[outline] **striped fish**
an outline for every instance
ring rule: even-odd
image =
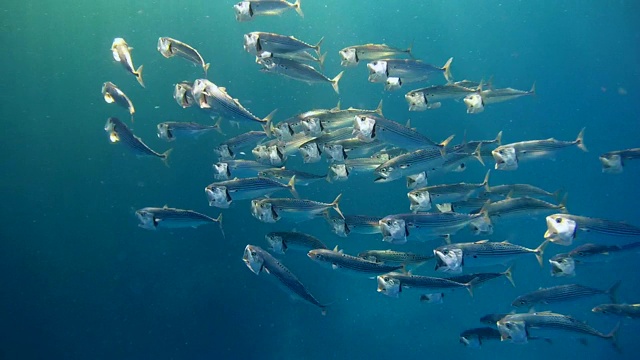
[[[343,216],[339,208],[339,204],[342,194],[339,194],[333,202],[329,203],[324,203],[316,201],[304,199],[276,198],[269,198],[252,200],[251,205],[252,215],[262,222],[273,223],[279,220],[284,216],[290,217],[294,220],[308,220],[318,215],[326,212],[331,208],[335,210],[340,216]]]
[[[400,269],[402,265],[390,265],[367,260],[354,256],[346,254],[336,246],[333,250],[327,249],[313,249],[308,252],[308,257],[319,263],[330,265],[333,270],[341,269],[363,274],[381,274]]]
[[[407,193],[410,203],[410,210],[414,212],[421,211],[427,211],[431,209],[433,204],[441,204],[467,200],[469,197],[476,196],[489,189],[488,183],[490,172],[488,170],[482,183],[474,184],[462,183],[434,185],[415,189]]]
[[[190,210],[171,208],[165,206],[161,208],[153,207],[147,207],[137,210],[135,214],[140,222],[139,227],[146,229],[153,230],[160,228],[183,228],[190,227],[195,228],[201,225],[217,222],[224,237],[224,233],[222,227],[222,213],[215,219],[203,214]]]
[[[376,109],[370,110],[353,108],[351,107],[347,109],[339,109],[339,105],[334,109],[322,111],[318,110],[297,115],[300,125],[305,133],[304,134],[318,136],[320,132],[326,132],[340,128],[352,126],[355,115],[374,114],[382,116],[382,101],[380,101]]]
[[[491,222],[484,212],[477,214],[465,214],[449,212],[447,213],[436,213],[398,214],[386,216],[379,221],[380,230],[383,236],[383,241],[399,244],[405,243],[412,234],[411,238],[422,241],[435,238],[442,237],[449,239],[450,235],[454,234],[463,228],[470,225],[475,228],[478,233],[482,232],[487,233],[492,232]]]
[[[369,43],[369,44],[349,46],[340,50],[339,53],[341,57],[341,66],[347,66],[345,67],[355,66],[362,60],[376,60],[394,57],[404,55],[412,56],[411,50],[412,45],[405,49],[400,49],[389,46],[385,44],[375,44]]]
[[[248,244],[245,248],[243,256],[243,260],[249,269],[257,275],[264,270],[269,274],[273,275],[278,282],[283,285],[286,290],[298,296],[304,300],[318,307],[322,310],[323,315],[326,314],[327,305],[321,304],[306,288],[293,273],[266,251],[257,246]]]
[[[552,198],[557,199],[560,192],[559,190],[554,192],[553,193],[529,184],[507,184],[505,185],[501,185],[491,186],[488,191],[491,195],[497,195],[505,197],[509,196],[514,197],[527,196],[532,197],[534,196]]]
[[[358,254],[357,256],[371,261],[387,263],[394,263],[407,265],[412,264],[421,264],[429,260],[433,259],[434,255],[427,255],[419,254],[408,252],[402,252],[390,250],[367,250]]]
[[[403,288],[417,288],[422,289],[437,290],[461,288],[466,288],[471,296],[473,296],[472,288],[476,280],[472,280],[466,283],[461,283],[453,281],[449,279],[400,273],[393,272],[377,276],[378,287],[378,291],[388,296],[398,298]]]
[[[239,159],[237,160],[226,160],[226,161],[213,164],[214,175],[214,179],[221,181],[222,180],[227,180],[235,178],[250,177],[256,176],[261,171],[271,169],[271,165],[261,163],[256,161],[250,160]]]
[[[605,173],[615,173],[613,174],[621,173],[625,164],[625,160],[631,160],[640,158],[640,148],[632,148],[634,149],[619,150],[605,153],[599,156],[599,159],[602,165],[602,172]]]
[[[175,84],[173,96],[176,101],[181,107],[186,108],[191,106],[195,104],[195,100],[192,94],[192,83],[187,81],[182,81],[182,82]]]
[[[272,251],[279,254],[285,254],[288,249],[302,250],[307,251],[315,249],[327,249],[326,245],[321,241],[315,237],[308,234],[292,231],[294,232],[271,232],[264,236],[269,244]]]
[[[327,221],[331,226],[333,232],[339,236],[346,237],[351,233],[366,234],[376,234],[380,233],[379,221],[382,218],[378,216],[360,215],[346,215],[343,217],[326,217]]]
[[[178,40],[167,37],[159,37],[157,45],[157,50],[166,58],[170,58],[174,56],[178,56],[183,58],[194,64],[203,68],[205,77],[207,77],[207,72],[210,64],[206,63],[198,51],[191,46]]]
[[[217,182],[207,185],[204,190],[209,202],[209,206],[213,206],[221,208],[229,208],[231,204],[234,200],[252,199],[268,195],[280,190],[288,189],[294,197],[299,197],[295,188],[295,175],[286,185],[271,179],[262,177],[242,178]]]
[[[538,214],[541,214],[558,211],[566,212],[566,196],[559,205],[546,202],[542,200],[525,196],[523,197],[509,198],[494,202],[489,202],[484,205],[484,208],[490,217],[499,217],[504,218],[509,216],[522,215],[528,217],[532,217]]]
[[[161,158],[166,166],[167,164],[168,157],[172,150],[171,148],[163,153],[158,153],[147,146],[139,137],[135,136],[129,128],[121,121],[117,118],[111,116],[107,121],[105,127],[105,131],[109,134],[109,138],[112,143],[121,143],[123,144],[139,157],[145,156]]]
[[[294,3],[290,3],[284,0],[249,0],[247,1],[242,1],[234,5],[234,9],[236,16],[236,20],[240,22],[253,20],[254,17],[259,15],[264,16],[280,15],[290,9],[294,9],[301,18],[305,17],[300,6],[300,0],[296,0]]]
[[[620,237],[640,237],[640,227],[621,222],[617,222],[609,220],[579,216],[567,214],[554,214],[546,217],[547,229],[543,238],[560,245],[571,245],[573,241],[578,235],[578,230],[589,233],[595,233]]]
[[[335,92],[339,95],[339,82],[344,72],[341,72],[333,78],[329,78],[309,65],[300,63],[293,60],[282,58],[270,57],[272,58],[257,58],[256,62],[262,66],[261,71],[274,74],[278,74],[292,79],[302,81],[309,84],[318,83],[326,83],[330,84]]]
[[[483,283],[503,276],[507,278],[511,284],[515,287],[515,284],[513,280],[512,273],[513,265],[505,271],[500,273],[479,273],[459,275],[450,277],[448,279],[456,282],[465,283],[469,282],[475,279],[474,283],[474,287],[476,287]]]
[[[174,141],[176,137],[191,136],[196,138],[203,134],[214,130],[220,133],[220,127],[219,122],[214,125],[204,125],[193,122],[177,122],[170,121],[157,124],[157,132],[158,138],[168,141]]]
[[[244,49],[251,54],[256,55],[264,51],[278,54],[304,51],[309,50],[315,50],[315,51],[319,57],[321,55],[320,48],[323,38],[315,45],[311,45],[300,40],[292,36],[287,36],[273,33],[263,32],[252,32],[244,35]]]
[[[443,165],[450,154],[443,156],[439,149],[430,148],[432,149],[420,149],[394,157],[377,167],[374,171],[377,177],[374,181],[380,183],[396,180],[409,175],[417,174],[423,172],[427,173],[436,171]]]
[[[640,318],[640,304],[602,304],[593,308],[591,312],[613,315],[621,316],[634,319]]]
[[[133,104],[126,94],[121,90],[117,86],[111,82],[105,82],[102,87],[102,92],[104,99],[106,103],[115,103],[120,106],[128,110],[131,116],[131,119],[133,123],[133,116],[135,112],[135,109]]]
[[[439,67],[425,63],[419,60],[409,59],[390,59],[376,60],[368,63],[367,67],[369,71],[369,82],[385,82],[389,77],[400,78],[404,82],[411,82],[426,81],[435,73],[442,73],[449,83],[452,79],[450,69],[453,58],[449,58],[443,67]]]
[[[134,75],[139,84],[143,87],[145,87],[143,80],[142,75],[143,66],[142,65],[136,69],[134,67],[131,52],[133,48],[129,46],[123,38],[115,38],[113,42],[111,47],[112,53],[114,60],[120,63],[124,67],[126,71]]]
[[[226,160],[235,158],[237,149],[255,146],[267,138],[266,132],[262,131],[248,131],[226,140],[213,149],[220,160]]]
[[[296,170],[288,169],[283,167],[279,168],[273,168],[264,170],[259,172],[258,176],[270,178],[288,182],[294,175],[295,177],[296,185],[301,186],[307,186],[310,184],[319,180],[326,179],[327,175],[319,175],[311,173]]]
[[[512,244],[506,241],[502,242],[490,242],[486,240],[476,242],[449,244],[434,249],[437,263],[435,269],[439,271],[458,273],[462,272],[463,267],[475,267],[480,266],[503,265],[509,263],[516,257],[527,254],[534,254],[542,267],[544,250],[548,244],[548,241],[544,241],[537,249],[531,249],[521,246]]]
[[[479,83],[463,81],[441,85],[435,85],[410,91],[404,96],[409,106],[409,111],[423,111],[430,109],[438,108],[440,103],[438,102],[447,99],[454,99],[458,100],[464,98],[466,95],[474,93]]]
[[[562,285],[541,289],[519,296],[512,302],[512,306],[517,307],[526,307],[530,308],[538,304],[543,304],[547,305],[553,303],[576,300],[597,295],[608,295],[613,303],[617,303],[617,290],[620,285],[620,280],[606,290],[601,290],[577,284],[572,284]]]

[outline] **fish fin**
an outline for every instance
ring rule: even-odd
[[[534,250],[534,253],[541,267],[543,267],[543,258],[544,250],[549,243],[549,240],[544,240],[540,245],[539,247]]]
[[[105,102],[111,104],[109,103],[114,103],[115,101],[112,96],[108,93],[105,93],[103,97],[104,97]]]
[[[484,240],[480,240],[473,243],[476,244],[484,244],[490,241],[487,239]]]
[[[446,235],[442,235],[442,236],[444,239],[446,243],[447,244],[451,244],[451,234],[444,234]]]
[[[469,293],[472,298],[473,296],[473,286],[478,283],[479,279],[480,278],[476,277],[472,279],[472,280],[465,284],[463,284]]]
[[[342,217],[343,220],[345,218],[339,207],[339,202],[342,196],[342,194],[339,194],[331,204],[332,208]]]
[[[414,57],[412,53],[412,49],[414,44],[414,40],[412,40],[412,41],[408,47],[403,51],[406,52],[411,58],[415,58]]]
[[[336,245],[333,250],[334,252],[338,252],[339,251],[338,246],[339,245]]]
[[[294,4],[292,6],[301,18],[304,18],[304,14],[301,8],[300,1],[301,0],[296,0]],[[326,313],[326,312],[322,314],[325,315]]]
[[[439,144],[440,148],[441,155],[444,156],[446,155],[446,149],[448,145],[452,140],[455,136],[455,134],[453,134]]]
[[[451,83],[453,78],[450,70],[451,64],[453,60],[453,57],[452,57],[450,58],[449,58],[442,68],[443,71],[444,69],[444,76],[448,83]]]
[[[287,185],[291,193],[295,198],[299,198],[299,195],[296,190],[295,185],[295,175],[293,175]]]
[[[616,350],[616,351],[620,352],[621,350],[618,343],[618,335],[621,323],[619,321],[609,334],[605,335],[605,338],[607,338],[611,339],[612,343],[612,344]]]
[[[617,292],[620,286],[621,282],[622,281],[618,281],[610,287],[606,292],[609,296],[612,302],[612,303],[616,304],[618,303]]]
[[[117,51],[113,51],[113,47],[111,50],[112,50],[112,54],[115,61],[120,62],[121,60],[121,59]]]
[[[328,53],[329,52],[325,52],[324,54],[318,57],[318,59],[319,65],[321,70],[324,70],[324,62]]]
[[[330,110],[332,111],[339,111],[341,106],[341,102],[339,99],[335,107]]]
[[[481,149],[482,143],[480,142],[477,147],[475,151],[471,154],[482,164],[483,168],[485,165],[484,161],[483,161],[481,153]]]
[[[568,196],[568,192],[566,192],[563,198],[559,204],[559,208],[562,213],[568,213],[566,206]]]
[[[143,65],[140,65],[136,71],[134,73],[135,76],[140,85],[144,88],[145,87],[142,76]]]
[[[488,170],[485,176],[483,183],[485,191],[490,191],[489,181],[490,171],[491,170]]]
[[[219,134],[224,135],[226,135],[222,132],[221,125],[222,121],[222,117],[218,117],[215,124],[213,126],[214,128]]]
[[[171,153],[173,149],[171,148],[169,149],[163,153],[161,155],[162,160],[166,167],[170,167],[168,162],[169,156]]]
[[[318,56],[320,56],[321,55],[320,48],[321,45],[324,40],[324,35],[313,48],[316,50]]]
[[[226,240],[226,236],[224,232],[222,224],[223,215],[221,212],[218,217],[215,219],[214,219],[218,224],[222,235]]]
[[[374,112],[380,116],[383,116],[382,112],[383,106],[383,100],[381,99],[378,105],[374,111]]]
[[[344,71],[341,71],[339,74],[332,79],[330,80],[333,88],[336,93],[339,94],[339,84],[338,86],[339,81],[344,73]]]
[[[561,200],[560,199],[560,195],[562,191],[563,190],[560,189],[556,190],[556,191],[552,193],[552,197],[557,201]]]
[[[575,141],[578,147],[585,152],[588,152],[588,150],[585,145],[584,142],[584,134],[585,128],[582,128],[577,137]]]
[[[503,274],[510,282],[513,286],[514,287],[516,287],[515,283],[513,279],[512,274],[515,264],[512,264]]]
[[[203,67],[205,76],[205,78],[207,77],[207,73],[210,66],[210,63],[206,63]]]
[[[497,135],[494,140],[499,146],[501,145],[501,141],[503,132],[501,129]]]
[[[534,80],[534,84],[533,82],[531,89],[530,88],[529,92],[531,95],[536,95],[536,83]]]
[[[272,121],[273,117],[277,111],[277,109],[275,109],[264,118],[263,121],[264,123],[263,128],[268,137],[271,137],[272,129]]]

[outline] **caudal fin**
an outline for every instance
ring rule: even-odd
[[[300,0],[296,0],[293,6],[295,10],[301,18],[304,18],[304,14],[301,8]]]
[[[203,66],[205,78],[207,77],[208,70],[210,66],[210,63],[207,63]]]
[[[546,240],[542,242],[539,247],[534,250],[534,253],[538,262],[539,262],[540,266],[543,267],[543,257],[544,251],[546,247],[549,243],[549,240]]]
[[[313,47],[317,53],[318,58],[321,54],[320,48],[322,43],[324,39],[324,35],[318,42],[314,47],[313,45]]]
[[[223,229],[222,222],[222,213],[220,213],[218,217],[214,220],[218,223],[222,236],[226,239],[226,236]]]
[[[163,153],[162,152],[161,156],[160,156],[162,160],[166,167],[169,167],[169,163],[168,160],[169,156],[171,153],[173,149],[171,149],[173,148],[169,149]]]
[[[299,195],[296,190],[295,185],[295,175],[293,175],[287,185],[291,193],[295,198],[299,198]]]
[[[339,86],[338,84],[344,72],[345,71],[341,71],[338,75],[331,80],[331,84],[334,90],[338,95],[339,93]]]
[[[503,134],[502,130],[500,131],[499,132],[494,140],[499,147],[501,145],[501,141],[502,135]]]
[[[135,76],[140,85],[144,88],[145,86],[144,84],[142,75],[143,65],[141,65],[134,73]]]
[[[620,286],[621,282],[622,281],[618,281],[610,287],[607,291],[607,293],[609,296],[611,300],[614,304],[618,303],[617,294],[617,292]]]
[[[341,217],[343,219],[345,218],[339,207],[339,202],[342,196],[342,194],[339,194],[336,198],[331,204],[332,207]]]
[[[452,76],[450,68],[453,60],[453,57],[452,57],[448,59],[448,60],[442,68],[443,71],[444,69],[444,76],[448,83],[451,83],[453,79]]]
[[[488,170],[485,176],[483,183],[485,191],[489,192],[490,190],[489,182],[490,170]]]
[[[585,145],[584,142],[584,134],[585,128],[582,128],[575,141],[575,142],[580,149],[586,152],[588,152],[588,150]]]
[[[324,62],[328,53],[326,51],[324,54],[318,57],[319,67],[320,65],[321,70],[324,70]]]
[[[482,165],[484,168],[485,164],[482,158],[481,150],[482,142],[480,142],[477,147],[475,151],[472,154]]]
[[[446,155],[446,149],[448,145],[452,140],[455,136],[455,134],[453,134],[439,144],[441,155],[444,156]]]
[[[513,269],[515,265],[511,265],[503,274],[510,282],[513,286],[514,287],[516,287],[515,283],[512,276]]]
[[[267,136],[267,137],[271,137],[272,129],[272,120],[274,115],[277,111],[277,109],[275,109],[263,119],[264,125],[263,123],[263,128]]]

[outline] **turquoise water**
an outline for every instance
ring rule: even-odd
[[[624,319],[619,338],[622,354],[615,353],[607,342],[591,338],[586,346],[568,336],[523,345],[489,342],[481,350],[467,349],[457,342],[460,331],[481,325],[477,319],[488,312],[508,312],[515,296],[541,287],[576,282],[604,289],[621,279],[620,300],[640,302],[635,257],[585,268],[573,280],[549,277],[548,264],[541,271],[532,257],[519,259],[514,273],[517,289],[503,279],[481,286],[472,299],[463,290],[447,294],[443,305],[420,304],[417,290],[393,300],[375,292],[375,280],[330,271],[309,261],[302,253],[287,254],[282,260],[322,302],[332,303],[326,317],[307,303],[291,300],[263,275],[253,275],[240,260],[246,243],[267,247],[263,237],[269,231],[297,228],[353,253],[369,248],[389,248],[376,236],[335,237],[321,220],[299,224],[264,224],[251,217],[247,201],[224,211],[227,238],[222,240],[216,227],[152,232],[137,228],[134,209],[167,204],[217,216],[220,210],[208,207],[201,189],[212,180],[213,147],[225,138],[221,134],[207,135],[195,141],[177,141],[169,145],[156,137],[155,124],[169,120],[212,123],[205,113],[178,107],[172,98],[173,83],[202,77],[201,71],[180,59],[165,59],[155,50],[158,36],[169,36],[192,44],[211,65],[208,76],[261,118],[277,107],[276,121],[313,108],[331,108],[340,100],[343,107],[373,108],[383,98],[385,116],[403,123],[409,118],[416,129],[439,141],[455,133],[457,138],[490,139],[503,129],[505,142],[549,138],[572,140],[583,126],[589,154],[570,148],[554,160],[531,161],[514,172],[492,172],[492,184],[525,182],[547,189],[568,191],[570,213],[624,221],[638,225],[638,164],[631,163],[621,175],[602,174],[597,156],[606,151],[638,147],[640,113],[636,104],[640,74],[638,7],[637,2],[514,2],[417,1],[355,2],[303,0],[304,21],[294,13],[237,24],[230,1],[174,2],[13,2],[0,5],[3,52],[0,113],[5,129],[0,155],[2,207],[0,275],[0,358],[134,359],[277,358],[537,358],[544,357],[636,358],[639,324]],[[386,94],[380,84],[367,83],[365,64],[345,70],[339,98],[328,86],[311,86],[258,72],[254,59],[242,49],[242,34],[252,31],[267,31],[294,35],[313,44],[324,36],[323,50],[329,53],[325,71],[331,78],[341,70],[337,50],[350,45],[373,42],[403,47],[413,43],[414,56],[440,67],[452,55],[455,80],[493,78],[495,86],[527,89],[536,81],[537,96],[490,106],[481,115],[466,115],[463,103],[446,102],[441,109],[409,114],[403,95],[414,86]],[[329,202],[341,192],[343,212],[382,215],[409,211],[403,183],[373,184],[366,175],[341,184],[319,183],[299,190],[303,197]],[[170,169],[154,159],[138,159],[120,146],[110,144],[102,127],[110,115],[129,121],[125,110],[103,102],[99,87],[111,80],[127,93],[137,107],[133,131],[157,151],[173,147]],[[536,247],[546,229],[543,217],[499,224],[491,238]],[[144,64],[145,90],[113,60],[109,49],[114,37],[124,37],[133,48],[134,65]],[[599,300],[590,299],[551,308],[574,316],[607,333],[617,322],[589,311]],[[487,170],[473,163],[466,172],[442,176],[437,182],[479,182]],[[409,245],[398,249],[429,252],[435,243]],[[239,129],[222,123],[227,136],[258,127],[246,125]],[[295,158],[293,164],[304,170],[323,172],[324,162],[303,168]],[[569,249],[552,245],[544,258]],[[464,233],[454,241],[478,240]]]

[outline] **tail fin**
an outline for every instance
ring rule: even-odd
[[[448,145],[452,140],[455,136],[455,134],[453,134],[439,144],[441,154],[444,156],[446,155],[446,149]]]
[[[494,140],[498,145],[499,146],[501,145],[501,141],[502,135],[503,134],[502,129],[497,135],[495,139]]]
[[[603,337],[607,338],[612,340],[612,344],[616,350],[616,351],[620,352],[621,350],[618,344],[618,334],[620,327],[621,323],[619,321],[609,334],[608,334]]]
[[[293,6],[295,10],[301,18],[304,18],[304,14],[301,8],[300,0],[296,0]]]
[[[546,240],[542,242],[539,247],[534,250],[534,253],[538,262],[539,262],[540,266],[543,267],[543,258],[544,250],[549,243],[549,240]]]
[[[295,185],[295,175],[293,175],[287,185],[291,193],[295,198],[299,198],[299,195],[296,190]]]
[[[451,64],[453,60],[453,57],[452,57],[448,59],[448,60],[442,68],[443,71],[444,69],[444,76],[448,83],[451,83],[453,78],[450,70]]]
[[[142,76],[143,65],[141,65],[134,73],[135,76],[140,85],[144,88],[145,87]]]
[[[611,300],[614,304],[618,303],[617,292],[620,286],[621,282],[622,281],[618,281],[610,287],[607,291],[606,293],[608,294]]]
[[[204,70],[205,78],[207,77],[207,73],[210,66],[210,63],[205,63],[207,64],[204,64],[203,68]]]
[[[413,39],[412,41],[408,47],[408,48],[403,51],[406,52],[411,58],[415,58],[414,57],[412,53],[412,50],[414,43]]]
[[[580,149],[586,152],[588,152],[588,150],[585,145],[584,142],[584,134],[585,128],[582,128],[575,141],[575,142]]]
[[[566,206],[568,195],[568,191],[564,196],[560,203],[558,204],[559,208],[562,213],[566,213],[568,212]]]
[[[476,277],[472,279],[472,280],[465,284],[463,284],[469,293],[472,298],[473,296],[473,287],[477,282],[478,284],[479,279],[480,278]]]
[[[169,156],[171,153],[173,149],[171,149],[173,148],[169,149],[163,153],[161,155],[162,160],[165,165],[165,166],[169,168],[169,164],[168,160]]]
[[[475,151],[471,154],[484,166],[485,166],[485,164],[482,158],[481,151],[482,142],[480,142],[477,147]]]
[[[318,42],[314,47],[313,45],[313,47],[317,53],[317,56],[321,56],[320,47],[324,39],[324,35]]]
[[[383,100],[381,99],[379,103],[374,112],[380,116],[383,116],[382,112],[383,104]]]
[[[214,123],[213,127],[219,134],[224,135],[225,135],[222,131],[221,127],[222,117],[218,117],[215,124]]]
[[[277,109],[275,109],[263,119],[264,124],[263,127],[264,130],[267,135],[267,137],[270,137],[271,136],[272,124],[272,119],[274,115],[277,111]]]
[[[516,287],[515,283],[512,277],[512,272],[515,265],[511,265],[503,274],[510,282],[513,286],[514,287]]]
[[[490,171],[491,170],[488,170],[484,179],[483,183],[485,191],[490,191],[489,181]]]
[[[224,238],[226,239],[226,236],[223,229],[222,222],[222,213],[220,213],[220,215],[215,219],[214,219],[218,224],[223,237]]]
[[[336,198],[331,204],[332,207],[341,217],[343,219],[345,218],[339,207],[339,202],[342,196],[342,194],[339,194]]]
[[[328,53],[329,52],[324,52],[326,53],[318,57],[319,67],[320,65],[321,70],[324,70],[324,62]]]
[[[338,75],[331,80],[331,83],[334,90],[338,95],[339,93],[339,88],[338,83],[342,76],[344,72],[345,71],[341,71]]]
[[[531,89],[529,90],[529,94],[534,95],[536,95],[536,83],[535,81],[532,85]]]

